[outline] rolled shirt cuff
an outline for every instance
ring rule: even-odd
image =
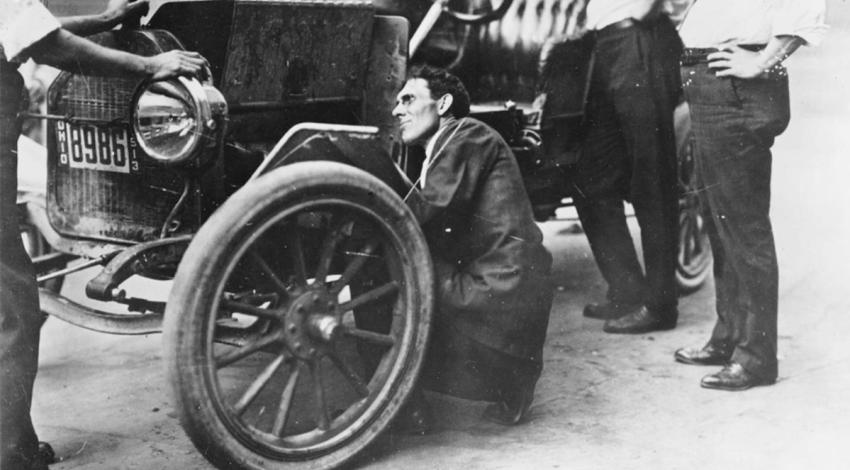
[[[816,46],[822,42],[829,28],[825,23],[826,7],[824,0],[785,0],[784,7],[778,11],[772,25],[771,32],[773,36],[791,35],[801,37],[807,45]]]
[[[814,26],[802,28],[784,27],[775,27],[772,33],[775,36],[781,36],[786,35],[799,37],[805,41],[806,45],[812,46],[816,46],[820,45],[829,29],[827,25],[822,24]]]

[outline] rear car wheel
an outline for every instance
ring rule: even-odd
[[[514,0],[503,0],[494,8],[489,2],[484,9],[479,10],[471,8],[475,2],[456,1],[447,3],[443,7],[443,12],[454,20],[464,24],[478,25],[487,23],[502,18],[511,6]]]
[[[219,468],[267,469],[336,467],[358,454],[384,430],[409,395],[423,361],[433,306],[433,269],[425,239],[410,210],[392,190],[375,177],[350,166],[327,162],[308,162],[281,167],[243,186],[204,224],[188,248],[179,266],[165,314],[164,337],[168,374],[183,426],[199,451]],[[380,327],[365,328],[359,318],[387,314]],[[245,324],[244,338],[231,333]],[[365,357],[360,353],[368,348],[375,354]]]
[[[679,184],[681,193],[680,202],[679,235],[676,276],[677,286],[681,294],[687,294],[698,290],[709,276],[712,264],[712,254],[706,225],[697,193],[697,187],[692,138],[688,123],[686,133],[680,138],[678,157]]]
[[[708,236],[706,232],[704,218],[695,210],[684,209],[680,212],[679,235],[679,246],[677,260],[676,280],[680,293],[686,294],[698,290],[705,281],[711,271],[712,255]]]

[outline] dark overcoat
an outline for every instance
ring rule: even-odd
[[[427,238],[435,266],[437,303],[432,348],[444,348],[446,340],[459,335],[466,344],[477,345],[523,361],[542,364],[542,351],[553,294],[549,277],[552,258],[542,244],[542,235],[533,218],[531,205],[515,158],[510,148],[497,132],[482,122],[470,117],[446,123],[437,139],[427,172],[426,183],[421,190],[422,202],[413,206]],[[440,367],[449,368],[453,365],[443,363]]]

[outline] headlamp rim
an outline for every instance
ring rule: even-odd
[[[165,155],[155,150],[148,145],[142,135],[139,126],[138,112],[141,96],[157,81],[149,80],[142,81],[137,88],[133,97],[133,104],[131,108],[131,123],[136,140],[145,154],[157,163],[168,165],[178,165],[193,160],[202,147],[200,142],[211,130],[208,125],[211,120],[211,108],[203,85],[196,79],[183,76],[179,76],[174,79],[168,79],[163,81],[173,83],[185,89],[190,99],[196,119],[190,138],[177,155]]]

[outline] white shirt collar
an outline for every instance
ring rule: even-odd
[[[433,155],[437,140],[447,125],[440,125],[437,130],[427,142],[425,148],[425,154],[426,156],[421,169],[419,181],[420,187],[424,188],[427,174],[433,160],[434,155]]]
[[[431,159],[437,140],[445,128],[442,124],[427,142],[425,149],[426,161]]]

